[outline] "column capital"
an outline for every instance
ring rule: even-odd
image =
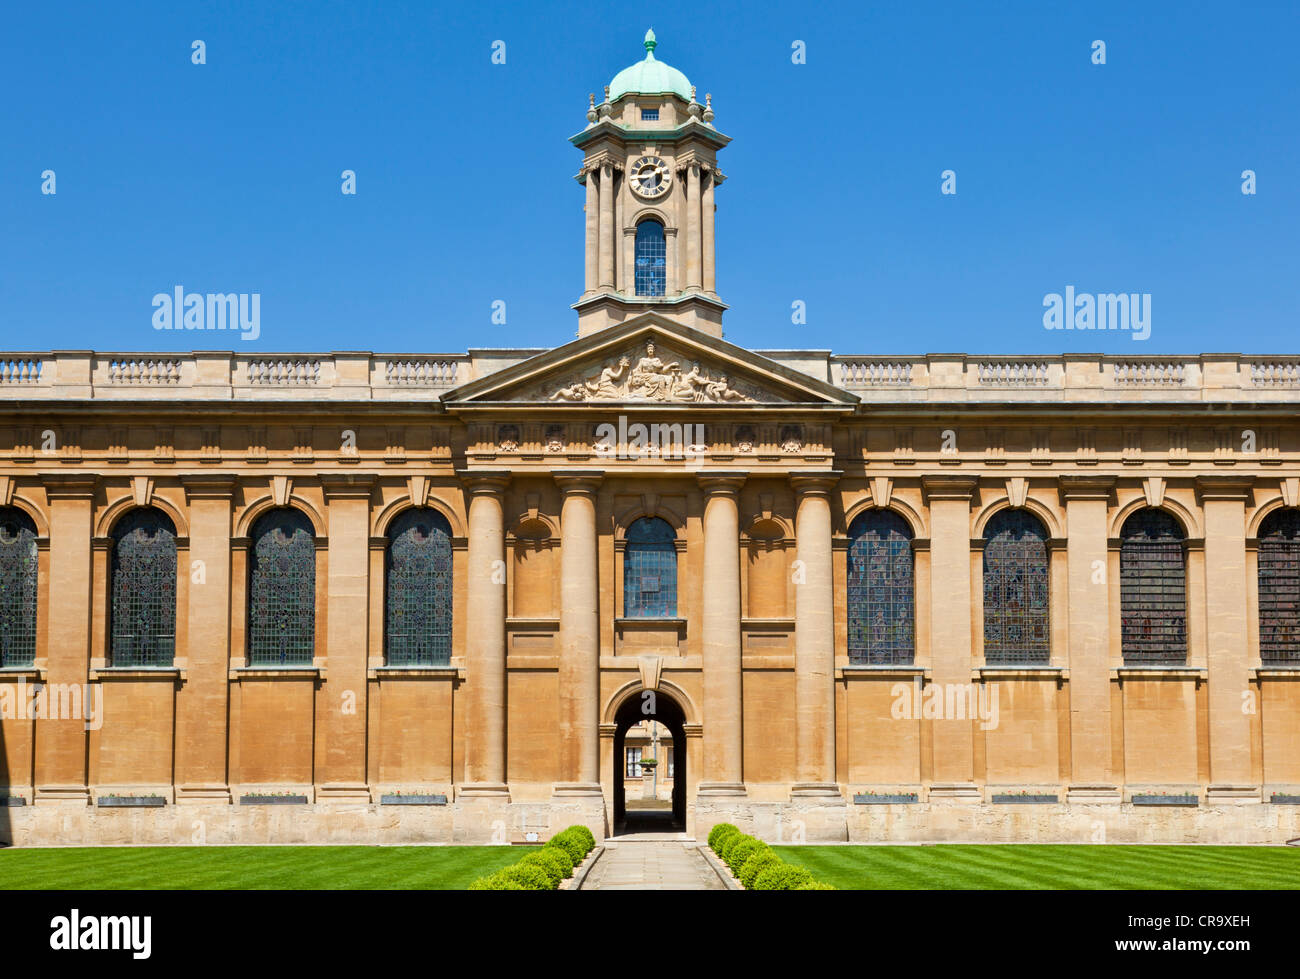
[[[1201,475],[1196,478],[1196,491],[1202,502],[1209,500],[1226,501],[1249,501],[1255,480],[1251,475],[1224,475]]]
[[[96,474],[73,473],[45,474],[41,478],[47,497],[51,499],[91,499],[98,488],[99,478]]]
[[[567,494],[594,494],[606,475],[603,470],[553,470],[552,475],[558,486]]]
[[[377,477],[372,474],[347,473],[324,473],[319,476],[326,500],[345,498],[370,498]]]
[[[972,476],[940,474],[922,476],[922,488],[927,502],[934,500],[970,500],[978,484],[978,480]]]
[[[1077,475],[1066,474],[1058,476],[1058,493],[1063,501],[1079,500],[1109,500],[1114,490],[1117,481],[1115,476],[1081,474]]]
[[[828,495],[843,474],[839,471],[829,471],[812,471],[791,473],[789,478],[792,488],[801,496],[823,496]]]
[[[199,499],[230,499],[233,495],[239,479],[232,473],[198,473],[182,475],[180,479],[189,502]]]
[[[457,475],[465,489],[475,495],[499,495],[509,483],[511,475],[510,471],[500,470],[458,470]]]
[[[710,495],[735,495],[743,485],[749,474],[745,472],[733,471],[705,471],[696,473],[699,486]]]

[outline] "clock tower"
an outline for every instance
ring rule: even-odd
[[[702,106],[684,73],[655,58],[656,40],[652,29],[645,34],[645,59],[619,72],[607,87],[601,104],[590,96],[586,128],[570,139],[585,155],[577,179],[585,188],[585,286],[577,304],[581,337],[651,310],[719,338],[724,305],[716,292],[714,239],[715,189],[726,178],[717,168],[716,153],[731,141],[714,127],[710,95]]]

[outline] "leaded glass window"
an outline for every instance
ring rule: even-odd
[[[630,525],[626,533],[624,560],[624,617],[677,617],[677,562],[674,529],[661,518],[640,518]]]
[[[37,530],[28,514],[14,507],[0,508],[0,667],[25,667],[35,665],[38,568]]]
[[[986,525],[983,565],[984,657],[986,664],[1043,664],[1050,663],[1048,535],[1041,522],[1027,510],[1007,509],[996,513]]]
[[[117,667],[170,667],[174,661],[177,584],[177,555],[175,526],[165,514],[153,507],[130,510],[114,526],[112,536],[110,624],[110,665]]]
[[[1260,528],[1258,552],[1258,576],[1261,662],[1265,665],[1300,666],[1300,510],[1291,508],[1275,511],[1266,518]]]
[[[850,662],[856,665],[912,664],[914,656],[914,567],[911,529],[901,516],[889,510],[875,509],[859,515],[849,527],[848,574],[848,653]]]
[[[1121,579],[1122,649],[1125,662],[1131,664],[1178,665],[1186,662],[1186,580],[1183,531],[1171,514],[1154,508],[1146,508],[1133,513],[1122,526],[1120,559]]]
[[[385,634],[388,665],[396,666],[419,666],[450,664],[452,637],[452,563],[451,530],[446,518],[433,508],[418,508],[403,512],[390,526],[386,566],[386,609]]]
[[[665,234],[663,225],[656,221],[646,219],[637,226],[635,240],[635,291],[638,296],[664,296],[666,288],[666,255]]]
[[[248,632],[248,663],[257,666],[305,666],[313,663],[316,561],[314,529],[308,518],[298,510],[285,508],[271,511],[258,519],[253,528],[249,567]]]

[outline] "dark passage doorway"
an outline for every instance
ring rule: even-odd
[[[685,716],[681,707],[672,696],[661,691],[642,690],[624,700],[615,717],[614,758],[614,835],[651,832],[683,832],[686,825],[687,748],[684,730]]]

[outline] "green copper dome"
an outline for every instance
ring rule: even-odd
[[[656,42],[652,28],[645,36],[646,55],[644,60],[620,71],[613,79],[610,85],[608,98],[611,103],[627,94],[674,94],[688,103],[691,99],[691,84],[681,71],[655,59],[654,54]]]

